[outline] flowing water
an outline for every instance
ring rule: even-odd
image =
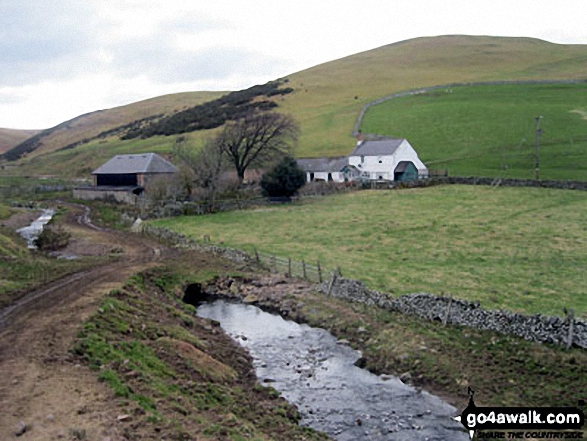
[[[27,244],[29,249],[36,249],[34,242],[41,233],[44,227],[52,218],[55,213],[55,210],[49,209],[45,209],[39,218],[34,221],[28,226],[17,230],[18,233],[27,240]]]
[[[302,424],[326,433],[339,440],[465,441],[470,439],[463,431],[463,426],[451,419],[460,412],[439,398],[406,385],[395,377],[377,376],[353,365],[362,354],[340,342],[325,330],[298,324],[252,306],[218,300],[198,306],[198,315],[218,321],[226,332],[248,350],[253,358],[257,376],[262,383],[269,385],[280,391],[285,399],[297,406],[303,418]]]

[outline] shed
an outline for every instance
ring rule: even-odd
[[[344,171],[345,167],[348,166],[348,157],[325,157],[321,158],[301,158],[296,161],[301,170],[306,171],[307,182],[318,181],[341,182],[346,181]]]

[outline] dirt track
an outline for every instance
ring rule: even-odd
[[[69,346],[83,322],[97,308],[102,296],[125,281],[132,274],[154,265],[173,252],[141,237],[101,229],[91,224],[85,210],[73,206],[65,225],[72,234],[72,250],[100,254],[106,249],[120,248],[124,250],[120,259],[69,276],[29,293],[12,307],[0,312],[0,439],[14,439],[18,427],[25,423],[28,429],[17,439],[30,440],[80,439],[84,430],[89,440],[118,440],[116,409],[108,404],[113,395],[109,387],[96,381],[96,375],[84,367],[76,365],[69,353]]]

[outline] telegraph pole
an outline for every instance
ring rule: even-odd
[[[543,132],[540,128],[540,121],[542,117],[543,116],[540,116],[535,118],[536,123],[537,127],[536,132],[535,156],[535,180],[539,180],[539,143],[540,137]]]

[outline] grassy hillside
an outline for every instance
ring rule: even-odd
[[[0,128],[0,154],[1,154],[13,147],[29,138],[39,132],[39,130],[22,130],[14,129]]]
[[[221,96],[225,92],[187,92],[162,96],[107,110],[101,110],[77,117],[50,129],[45,130],[37,134],[33,139],[29,139],[30,146],[24,147],[28,157],[32,158],[47,153],[51,153],[67,147],[73,147],[78,143],[82,144],[112,129],[146,118],[164,115],[169,115],[195,105],[200,104]]]
[[[363,132],[407,138],[417,150],[422,160],[432,168],[448,168],[451,174],[462,175],[500,176],[530,178],[534,176],[535,152],[535,117],[543,116],[540,127],[543,131],[540,141],[540,176],[544,179],[570,179],[587,180],[587,84],[562,85],[515,85],[456,87],[390,100],[369,109],[362,123]]]
[[[381,97],[398,92],[429,86],[459,82],[533,79],[583,79],[587,77],[587,45],[562,45],[526,38],[445,36],[415,39],[393,44],[320,65],[288,76],[295,92],[285,97],[282,105],[283,109],[292,113],[302,123],[302,134],[298,156],[344,155],[350,153],[354,146],[352,133],[355,122],[364,104]]]
[[[302,131],[296,156],[346,155],[351,152],[355,144],[352,133],[356,119],[365,104],[373,100],[394,93],[429,86],[460,82],[539,79],[583,79],[587,77],[587,45],[560,45],[527,38],[445,36],[414,39],[382,47],[323,64],[288,76],[288,86],[294,89],[293,93],[273,98],[281,111],[293,115],[301,125]],[[100,158],[107,158],[116,152],[170,151],[175,137],[156,137],[143,141],[139,139],[124,141],[112,136],[57,153],[58,157],[44,154],[98,134],[106,129],[159,113],[171,111],[187,104],[180,100],[206,101],[218,96],[193,93],[161,97],[124,107],[95,113],[72,121],[44,138],[41,147],[31,156],[38,156],[38,162],[23,161],[24,168],[12,172],[38,174],[62,174],[64,170],[77,175],[98,164],[97,160],[88,165],[87,158],[95,158],[87,150],[93,148]],[[194,132],[189,136],[196,146],[206,136],[206,132]],[[60,166],[64,157],[68,163],[67,168]]]
[[[587,214],[587,193],[551,189],[452,186],[400,191],[367,191],[331,197],[301,204],[154,221],[154,225],[172,228],[198,239],[208,234],[213,242],[250,250],[255,246],[261,251],[312,263],[319,259],[326,268],[340,266],[344,276],[364,280],[370,287],[399,295],[422,291],[481,301],[484,307],[561,315],[563,307],[575,308],[579,315],[587,314],[587,278],[584,268],[587,262],[584,250],[587,240],[584,218]]]

